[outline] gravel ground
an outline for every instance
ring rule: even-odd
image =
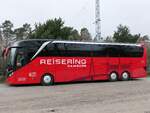
[[[39,86],[18,86],[20,87],[8,86],[2,83],[0,86],[0,113],[150,113],[150,79],[146,78],[148,79],[142,79],[131,81],[121,82],[95,82],[89,83],[67,84],[58,84],[54,86],[47,87]]]

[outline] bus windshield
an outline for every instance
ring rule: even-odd
[[[4,63],[8,66],[13,66],[14,64],[14,60],[16,49],[17,48],[9,48],[6,54],[5,52],[5,55],[7,55],[3,57],[5,57],[5,62],[7,63]]]
[[[9,48],[9,49],[6,55],[6,63],[7,67],[6,65],[7,69],[10,69],[11,67],[11,70],[15,70],[25,65],[26,63],[27,65],[27,61],[25,55],[23,50],[22,52],[22,48],[13,47]]]

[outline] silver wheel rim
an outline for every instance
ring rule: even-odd
[[[126,80],[128,79],[129,75],[127,72],[125,72],[122,74],[122,78]]]
[[[115,73],[113,73],[110,75],[111,79],[112,80],[117,80],[117,74]]]
[[[47,76],[44,76],[43,81],[44,79],[44,83],[48,83],[46,84],[51,83],[52,79],[49,75],[45,75]]]

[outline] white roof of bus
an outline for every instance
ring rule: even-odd
[[[108,45],[118,45],[131,46],[142,46],[139,44],[132,44],[118,43],[104,43],[90,42],[83,42],[69,41],[54,41],[51,43],[70,43],[75,44],[73,43],[80,44],[95,44]]]

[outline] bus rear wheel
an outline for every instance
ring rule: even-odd
[[[123,72],[121,76],[121,80],[124,81],[125,81],[129,80],[130,76],[131,75],[127,72]]]
[[[109,76],[109,81],[114,82],[118,80],[118,74],[116,72],[112,72]]]
[[[48,86],[53,85],[54,81],[53,76],[49,74],[45,74],[42,78],[41,81],[41,85],[46,86]]]

